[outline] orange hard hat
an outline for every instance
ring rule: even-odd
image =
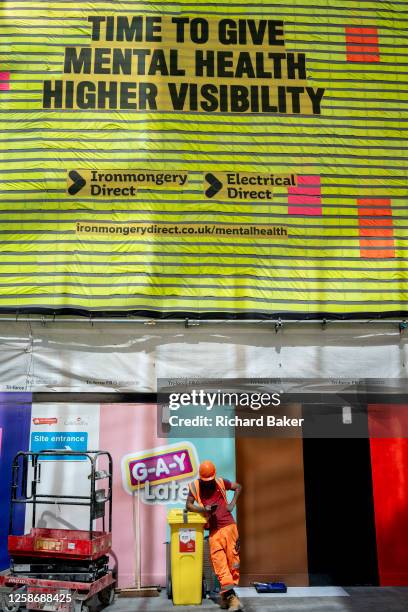
[[[209,460],[205,460],[200,464],[199,469],[199,475],[201,480],[205,481],[209,481],[214,479],[216,474],[216,469],[214,463]]]

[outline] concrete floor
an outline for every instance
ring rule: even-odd
[[[246,612],[408,612],[408,588],[354,587],[335,590],[330,589],[325,592],[324,588],[315,589],[311,588],[306,590],[305,597],[295,590],[289,590],[287,594],[278,596],[264,595],[253,596],[253,589],[240,589],[240,596]],[[109,607],[109,612],[166,612],[178,610],[182,612],[195,612],[202,609],[208,612],[220,610],[219,606],[207,598],[200,606],[185,606],[175,607],[167,598],[166,593],[162,592],[159,597],[147,598],[118,598],[113,605]]]

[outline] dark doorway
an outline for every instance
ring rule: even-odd
[[[365,585],[378,585],[378,577],[369,440],[362,438],[355,439],[307,439],[303,440],[308,560],[310,580],[310,585],[337,585],[342,586]]]

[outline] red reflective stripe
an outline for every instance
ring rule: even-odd
[[[368,237],[372,236],[387,237],[385,236],[393,237],[393,229],[378,229],[366,227],[365,228],[361,227],[359,229],[359,235]]]
[[[392,218],[388,218],[384,219],[380,218],[375,218],[367,219],[363,217],[359,219],[359,227],[365,227],[386,226],[391,227],[393,226],[393,222]]]
[[[377,46],[378,49],[378,38],[377,36],[355,35],[351,35],[346,34],[346,43],[347,41],[348,48],[352,49],[353,44],[372,44]]]
[[[355,54],[362,53],[364,54],[369,53],[367,54],[373,53],[378,54],[378,45],[372,44],[367,44],[358,44],[348,45],[347,48],[347,52],[350,54]]]
[[[363,198],[358,198],[357,200],[358,206],[382,206],[382,207],[386,206],[390,207],[391,205],[391,199],[389,198],[385,199]]]
[[[369,27],[352,27],[348,26],[345,28],[346,34],[350,34],[371,35],[376,35],[377,37],[378,31],[376,27],[371,28]]]
[[[392,239],[376,240],[371,240],[368,238],[361,238],[360,241],[360,246],[363,247],[394,247],[394,240]]]
[[[385,249],[369,250],[362,248],[361,247],[360,252],[361,257],[368,258],[382,258],[380,259],[389,258],[394,258],[395,256],[395,249]]]
[[[362,54],[358,53],[349,53],[351,52],[347,53],[347,60],[353,62],[363,63],[370,62],[378,62],[380,61],[380,57],[378,53],[371,53],[373,54],[367,53]]]

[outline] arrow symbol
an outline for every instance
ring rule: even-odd
[[[205,192],[206,197],[211,198],[213,197],[222,189],[223,185],[220,180],[215,177],[212,173],[208,173],[205,175],[205,179],[209,184],[210,185]]]
[[[86,180],[76,171],[75,170],[71,170],[68,175],[69,177],[73,182],[69,188],[68,187],[68,192],[70,195],[74,195],[78,193],[86,184]]]

